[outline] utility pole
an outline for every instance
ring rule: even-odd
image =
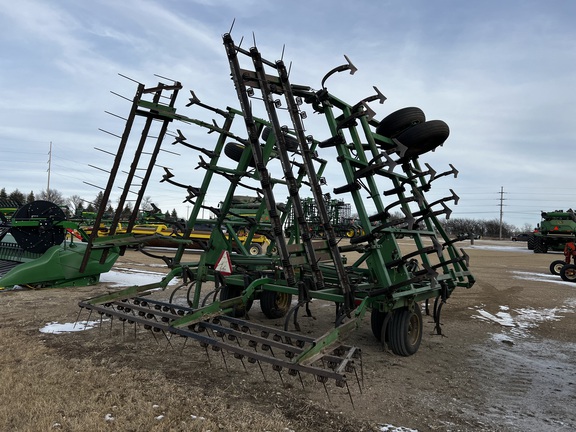
[[[51,167],[52,147],[52,142],[50,141],[49,153],[47,154],[49,155],[48,162],[48,171],[47,169],[48,175],[47,188],[46,193],[47,199],[50,199],[50,181]]]
[[[499,232],[499,239],[502,240],[503,217],[503,210],[504,192],[503,187],[502,185],[500,192],[500,213]]]

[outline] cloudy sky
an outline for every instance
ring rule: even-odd
[[[176,106],[181,114],[211,122],[212,115],[196,107],[186,108],[188,91],[193,89],[202,102],[221,108],[238,105],[221,37],[235,21],[231,36],[247,49],[255,42],[265,58],[273,61],[282,57],[291,64],[291,81],[318,89],[324,73],[343,62],[346,54],[358,69],[356,75],[340,74],[327,83],[329,91],[352,104],[373,93],[374,85],[389,98],[383,105],[372,103],[378,119],[405,106],[419,106],[429,118],[447,121],[452,133],[443,147],[420,158],[442,172],[451,162],[460,172],[457,179],[445,178],[434,183],[434,193],[445,196],[452,187],[461,198],[451,217],[497,219],[503,203],[504,221],[520,227],[539,222],[539,211],[575,207],[573,184],[576,137],[573,128],[576,94],[576,2],[569,0],[522,0],[467,2],[452,0],[362,0],[284,1],[258,0],[95,0],[90,2],[71,0],[0,0],[0,45],[3,54],[0,60],[0,139],[1,149],[0,188],[37,193],[48,186],[49,149],[52,142],[50,186],[66,196],[77,194],[90,201],[100,190],[85,183],[105,186],[112,157],[94,147],[114,152],[119,140],[101,129],[121,135],[123,122],[105,111],[125,117],[130,105],[115,93],[132,99],[137,85],[120,74],[151,87],[161,80],[158,76],[180,81],[184,90]],[[197,154],[172,146],[170,139],[165,146],[181,155],[163,154],[161,163],[172,168],[179,182],[200,185],[202,171],[196,170]],[[162,173],[160,169],[153,177],[149,195],[164,210],[175,208],[182,217],[187,211],[183,191],[158,182]],[[205,131],[189,131],[184,134],[195,139],[194,144],[209,148],[216,143]],[[336,161],[327,168],[328,190],[343,184]],[[310,109],[306,127],[313,128],[316,122]],[[214,206],[221,198],[216,188],[210,197]]]

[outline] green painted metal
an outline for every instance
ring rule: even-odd
[[[197,170],[203,173],[197,186],[176,182],[178,176],[166,168],[162,180],[184,189],[192,209],[176,253],[166,261],[172,272],[158,284],[136,287],[81,302],[79,306],[145,325],[154,331],[169,332],[198,340],[203,348],[210,345],[233,352],[239,358],[270,363],[275,368],[314,373],[319,380],[334,378],[340,385],[359,360],[360,350],[343,344],[347,335],[361,325],[366,314],[383,320],[382,325],[404,344],[406,329],[394,321],[387,328],[388,317],[407,315],[422,302],[433,301],[433,317],[439,333],[441,308],[456,288],[471,288],[475,282],[464,253],[456,249],[437,218],[451,214],[446,202],[457,201],[455,194],[429,203],[425,196],[438,178],[458,174],[454,169],[439,174],[418,160],[428,150],[427,143],[402,141],[403,134],[387,137],[376,132],[382,123],[374,119],[369,103],[386,99],[380,92],[351,105],[331,94],[324,83],[333,73],[356,70],[351,63],[336,68],[323,77],[321,90],[291,84],[283,61],[270,62],[262,57],[255,46],[248,50],[236,45],[228,33],[223,39],[240,108],[216,109],[200,102],[193,92],[188,105],[219,118],[210,122],[177,114],[172,101],[168,108],[144,97],[173,87],[160,85],[149,89],[139,87],[134,98],[135,116],[179,123],[174,143],[199,153]],[[291,324],[298,328],[297,314],[314,301],[327,301],[336,305],[336,326],[315,339],[289,331]],[[184,254],[185,243],[203,210],[214,213],[212,233],[202,252],[194,258]],[[272,329],[241,318],[258,299],[264,313],[284,318],[284,330]],[[269,248],[258,256],[248,254],[248,243],[236,248],[241,232],[249,235],[265,234],[272,240]],[[349,201],[358,215],[353,238],[342,242],[340,209]],[[208,148],[188,144],[183,126],[203,129],[214,137],[215,146]],[[165,288],[172,278],[182,279],[168,303],[141,298],[154,287]],[[313,136],[305,127],[303,106],[311,107],[320,118]],[[217,208],[206,203],[215,185],[229,184]],[[324,176],[328,166],[338,170],[341,184],[328,186]],[[253,344],[247,349],[224,342],[226,333],[234,341],[243,336]],[[217,270],[224,252],[231,261],[231,274]],[[258,351],[256,347],[286,351],[286,360]],[[418,346],[407,349],[396,342],[391,349],[401,355],[411,354]],[[144,307],[154,319],[147,320],[134,314]],[[295,302],[279,312],[268,308],[285,306],[291,297]],[[310,223],[324,238],[315,241]],[[284,235],[287,224],[294,227],[287,239]],[[124,138],[135,124],[128,122]],[[369,211],[366,204],[369,199],[376,211]],[[350,254],[357,256],[351,263],[346,257]],[[256,330],[267,336],[253,336]],[[239,202],[238,196],[252,197]],[[176,291],[184,297],[176,301]],[[214,331],[212,338],[203,331]],[[319,366],[323,362],[334,367]]]

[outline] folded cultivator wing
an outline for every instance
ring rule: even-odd
[[[197,341],[202,348],[231,353],[243,363],[271,364],[275,372],[288,371],[290,375],[313,374],[322,383],[333,380],[338,386],[347,386],[347,375],[360,377],[361,349],[344,344],[345,337],[359,326],[368,311],[373,334],[398,355],[407,356],[417,352],[422,336],[421,302],[433,301],[433,317],[439,334],[441,308],[456,287],[470,288],[474,282],[464,253],[456,250],[437,219],[450,216],[449,202],[459,200],[455,194],[429,203],[424,196],[437,178],[458,174],[454,167],[441,173],[419,163],[419,156],[443,144],[449,134],[448,126],[440,120],[427,121],[419,108],[404,108],[377,122],[368,103],[386,99],[376,88],[376,94],[351,105],[330,94],[325,84],[331,74],[356,70],[350,62],[327,73],[319,89],[291,84],[284,61],[266,61],[256,47],[246,50],[236,45],[228,33],[223,39],[240,108],[223,110],[201,103],[193,92],[188,105],[218,115],[219,121],[207,122],[177,114],[173,102],[180,83],[138,89],[123,137],[129,136],[135,116],[164,125],[155,143],[159,150],[168,122],[179,123],[174,143],[198,153],[197,170],[204,171],[202,180],[191,186],[178,179],[187,173],[175,173],[164,167],[162,181],[183,189],[192,209],[173,257],[163,257],[171,272],[158,283],[132,287],[80,302],[81,307],[157,333],[173,334]],[[331,302],[336,305],[335,326],[314,339],[299,333],[298,313],[303,310],[309,315],[315,301]],[[357,229],[344,240],[342,228],[334,225],[331,203],[350,198],[357,213]],[[184,252],[192,230],[199,222],[212,224],[211,236],[194,262]],[[183,127],[205,128],[216,141],[209,149],[188,143]],[[284,320],[284,331],[245,319],[256,299],[267,318]],[[227,183],[226,196],[217,208],[208,205],[207,197],[217,195],[210,190],[218,183]],[[176,277],[181,281],[167,301],[155,299],[154,292]],[[252,255],[249,250],[253,236],[265,235],[271,240],[264,253]],[[303,106],[310,106],[317,115],[314,134],[305,129]],[[337,173],[341,183],[328,188],[325,175]],[[206,209],[214,214],[214,219],[200,221],[199,216]],[[172,91],[169,104],[161,103],[161,92]],[[312,204],[316,227],[311,226],[309,215]],[[111,241],[130,241],[125,237],[112,235]],[[156,159],[152,157],[146,173],[148,178]],[[377,210],[367,211],[367,198]],[[107,193],[114,183],[111,175]]]

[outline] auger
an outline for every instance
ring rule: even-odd
[[[456,287],[471,288],[474,282],[465,253],[456,249],[437,218],[451,215],[447,202],[458,202],[456,193],[429,203],[425,196],[437,178],[457,174],[455,168],[439,174],[427,164],[421,169],[419,157],[441,146],[449,136],[449,127],[440,120],[427,121],[421,109],[412,107],[393,112],[378,122],[368,103],[387,99],[375,86],[376,93],[350,105],[329,92],[326,82],[335,73],[357,70],[347,57],[347,64],[334,68],[323,77],[320,90],[290,83],[288,70],[283,61],[268,62],[255,46],[247,50],[235,44],[230,34],[224,34],[223,41],[240,109],[218,109],[201,102],[193,91],[188,107],[223,117],[223,125],[177,114],[173,103],[181,84],[161,84],[149,89],[139,84],[122,140],[129,136],[138,116],[144,118],[144,137],[150,120],[162,124],[153,156],[144,171],[149,178],[164,135],[174,135],[174,144],[200,154],[196,170],[205,172],[198,186],[192,186],[180,178],[184,175],[164,167],[162,181],[184,189],[192,210],[172,258],[162,257],[171,271],[157,283],[126,288],[80,302],[80,307],[157,334],[180,336],[197,342],[209,357],[209,351],[231,354],[243,364],[257,364],[264,375],[263,364],[270,364],[275,372],[287,371],[290,377],[311,374],[324,386],[330,381],[348,389],[347,378],[351,373],[361,385],[361,349],[344,343],[347,336],[361,325],[368,311],[373,335],[400,357],[417,353],[422,336],[421,302],[433,301],[433,315],[436,331],[440,334],[440,311]],[[319,301],[336,304],[335,326],[312,338],[299,333],[298,314],[301,307],[311,316],[313,304]],[[348,241],[337,233],[329,213],[332,194],[351,198],[362,230]],[[198,222],[212,224],[212,234],[196,260],[188,261],[184,251],[191,231]],[[185,126],[205,129],[216,140],[211,148],[187,142]],[[247,319],[255,301],[259,302],[265,317],[284,320],[283,330]],[[270,237],[270,245],[265,252],[254,256],[248,252],[251,237],[262,233]],[[205,202],[219,179],[229,186],[217,209]],[[175,279],[181,281],[167,301],[155,298],[155,291]],[[305,128],[305,106],[310,106],[321,120],[312,134]],[[312,202],[322,238],[314,238],[305,207]],[[129,232],[109,236],[109,242],[122,247],[138,240]],[[326,170],[338,171],[340,182],[327,192]],[[249,197],[251,213],[245,216],[237,197]],[[214,219],[200,220],[201,209],[213,212]],[[179,123],[176,135],[166,131],[169,122]],[[158,95],[163,91],[173,91],[166,105]],[[357,258],[350,262],[343,255],[352,251]],[[145,192],[145,184],[136,193],[139,200]],[[367,197],[376,211],[367,210]],[[110,191],[115,179],[111,177],[106,191]],[[247,242],[239,241],[240,233],[247,236]]]

